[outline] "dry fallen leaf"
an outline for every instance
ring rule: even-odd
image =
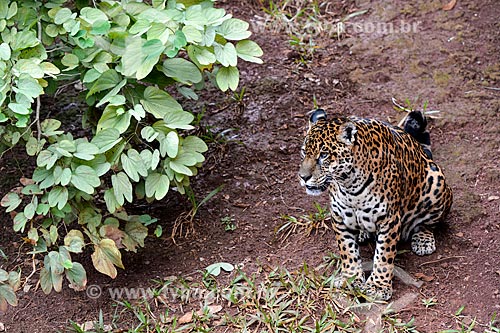
[[[195,312],[191,311],[183,315],[178,321],[179,324],[184,324],[192,322],[194,313]],[[207,306],[209,315],[210,314],[215,314],[221,311],[222,310],[222,306],[218,305],[210,305],[212,306]],[[197,316],[201,316],[204,314],[204,310],[202,309],[196,312]]]
[[[434,277],[425,275],[425,274],[418,272],[420,273],[415,273],[415,277],[425,281],[428,282],[432,282],[430,281],[434,280]]]
[[[452,10],[455,6],[457,2],[457,0],[452,0],[441,8],[446,11]]]
[[[34,181],[31,179],[23,177],[20,178],[20,183],[24,186],[31,185],[29,184],[34,184]]]

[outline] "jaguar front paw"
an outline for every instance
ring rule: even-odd
[[[378,300],[385,301],[389,300],[392,296],[393,291],[392,287],[392,283],[386,284],[377,284],[369,279],[366,283],[361,286],[360,290],[363,295],[370,301],[374,301]]]
[[[353,288],[356,289],[360,289],[362,286],[364,282],[364,275],[352,276],[351,277],[341,274],[334,278],[333,285],[338,289],[349,289]]]

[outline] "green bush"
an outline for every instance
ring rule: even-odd
[[[122,206],[139,199],[160,200],[173,190],[183,193],[203,161],[207,147],[203,140],[185,131],[192,129],[193,114],[185,110],[171,94],[197,100],[196,90],[201,89],[210,81],[223,91],[236,89],[239,82],[238,60],[261,63],[262,50],[256,43],[247,39],[250,35],[247,22],[233,18],[222,9],[214,8],[212,1],[182,0],[153,0],[151,5],[140,1],[92,1],[93,7],[86,1],[46,0],[0,1],[0,155],[17,143],[25,145],[27,154],[36,160],[36,167],[31,178],[22,180],[22,185],[4,196],[0,204],[12,213],[14,231],[28,234],[26,240],[33,245],[33,253],[45,256],[40,275],[41,287],[45,293],[61,290],[64,275],[75,290],[84,289],[87,281],[85,270],[81,264],[73,261],[71,255],[91,246],[93,264],[98,271],[114,278],[117,274],[116,266],[123,268],[120,250],[134,251],[143,244],[149,228],[156,220],[147,215],[128,215]],[[83,111],[82,127],[87,129],[88,137],[77,137],[61,128],[76,119],[42,119],[40,96],[74,80],[81,83],[81,93],[89,107]],[[12,301],[10,290],[15,290],[15,283],[8,284],[4,271],[0,271],[0,308],[4,299]],[[98,205],[99,198],[103,198],[106,205]]]

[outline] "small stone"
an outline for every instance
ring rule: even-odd
[[[489,196],[487,200],[490,201],[496,200],[500,199],[500,197],[495,195],[491,195],[493,196]]]
[[[442,263],[441,266],[443,268],[447,268],[448,267],[448,263]]]
[[[478,241],[474,241],[476,242],[473,242],[472,246],[476,248],[479,248],[480,244]]]
[[[0,332],[4,332],[5,331],[5,327],[3,323],[0,322]]]

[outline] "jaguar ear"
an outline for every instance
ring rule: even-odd
[[[355,143],[357,130],[356,126],[353,122],[349,121],[341,125],[339,129],[338,140],[346,144],[347,145],[352,145]]]
[[[326,112],[322,109],[317,109],[311,114],[310,118],[309,123],[310,128],[313,124],[315,124],[320,120],[326,120]]]

